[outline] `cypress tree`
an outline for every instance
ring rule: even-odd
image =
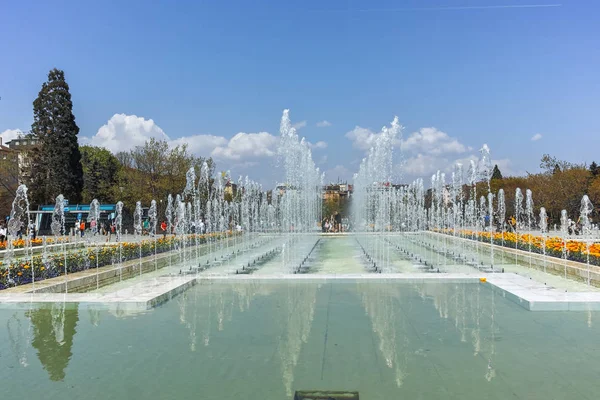
[[[491,179],[493,180],[496,179],[503,179],[503,177],[500,170],[499,171],[498,165],[495,165],[493,171]]]
[[[39,138],[39,144],[32,157],[30,190],[32,201],[41,204],[51,204],[57,195],[62,193],[71,203],[80,203],[83,184],[83,172],[77,136],[79,132],[72,110],[73,106],[69,89],[62,70],[54,69],[48,73],[48,81],[43,84],[37,98],[33,103],[34,115],[34,121],[32,125],[32,132]]]
[[[596,162],[592,162],[590,165],[589,169],[591,173],[594,177],[599,175],[600,173],[600,168],[597,164]]]

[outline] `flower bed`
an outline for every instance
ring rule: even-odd
[[[539,254],[544,254],[544,244],[546,255],[558,258],[563,258],[563,250],[565,246],[565,242],[561,237],[549,236],[544,239],[542,236],[527,234],[516,234],[512,232],[477,232],[470,230],[461,230],[457,232],[457,236],[466,239],[475,239],[482,242],[490,243],[493,236],[493,244],[510,248],[529,251],[531,242],[531,252]],[[568,260],[587,263],[588,252],[586,242],[572,240],[566,240],[566,257]],[[589,258],[590,264],[600,266],[600,243],[592,243],[589,249]],[[435,229],[434,231],[454,236],[454,229]]]
[[[142,257],[150,256],[156,253],[161,253],[169,251],[178,247],[181,237],[170,236],[153,239],[148,239],[137,242],[126,242],[97,246],[92,246],[79,250],[70,251],[66,253],[66,258],[63,253],[49,253],[44,261],[43,255],[39,254],[27,259],[17,258],[9,267],[0,262],[0,290],[32,282],[34,276],[36,281],[57,277],[65,273],[65,260],[67,267],[67,273],[72,273],[81,271],[91,268],[101,267],[119,262],[119,253],[121,257],[121,262],[140,258],[140,243]],[[197,237],[198,244],[205,244],[209,239],[218,240],[232,236],[232,232],[226,233],[222,232],[199,235],[186,235],[187,242],[191,245],[195,245]],[[13,282],[9,282],[9,269],[11,278]]]
[[[50,245],[60,243],[67,243],[69,242],[68,238],[62,237],[55,238],[53,237],[47,237],[46,240],[47,245]],[[16,239],[12,241],[14,249],[18,249],[26,247],[26,239]],[[31,239],[31,243],[33,247],[37,247],[43,245],[43,239],[39,237],[35,239]],[[8,246],[8,241],[4,241],[0,242],[0,251],[5,250]]]

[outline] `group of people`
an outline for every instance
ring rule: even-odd
[[[24,232],[30,239],[36,239],[37,233],[37,228],[34,222],[30,221],[27,226],[23,227],[17,232],[16,237],[22,240]],[[8,231],[7,226],[3,221],[0,225],[0,242],[6,241],[8,236]]]
[[[341,214],[338,212],[334,212],[336,213],[328,217],[324,217],[321,223],[322,233],[338,233],[344,231]]]
[[[195,233],[202,234],[206,233],[206,225],[203,220],[200,220],[197,227],[194,221],[190,222],[189,227],[187,228],[185,233],[189,233],[193,234]],[[175,227],[175,225],[172,225],[169,233],[169,227],[167,221],[163,220],[160,225],[160,232],[164,237],[168,234],[177,234]]]

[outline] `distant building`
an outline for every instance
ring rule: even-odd
[[[233,200],[233,197],[237,195],[237,184],[234,183],[230,181],[228,181],[225,185],[223,192],[225,195],[229,195]]]
[[[329,184],[323,186],[323,201],[342,201],[352,196],[353,189],[353,185],[346,183],[337,183],[335,184]]]
[[[31,155],[32,151],[40,144],[39,140],[34,134],[25,134],[7,142],[5,146],[18,153],[18,168],[19,182],[22,183],[29,181],[30,176],[32,156]]]

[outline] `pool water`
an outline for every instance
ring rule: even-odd
[[[241,281],[205,281],[157,308],[141,313],[115,313],[86,306],[50,305],[0,309],[0,378],[3,400],[14,399],[292,399],[295,390],[358,390],[361,400],[390,399],[598,399],[600,365],[600,314],[596,312],[529,312],[480,283],[422,282],[418,283],[378,280],[254,280]]]

